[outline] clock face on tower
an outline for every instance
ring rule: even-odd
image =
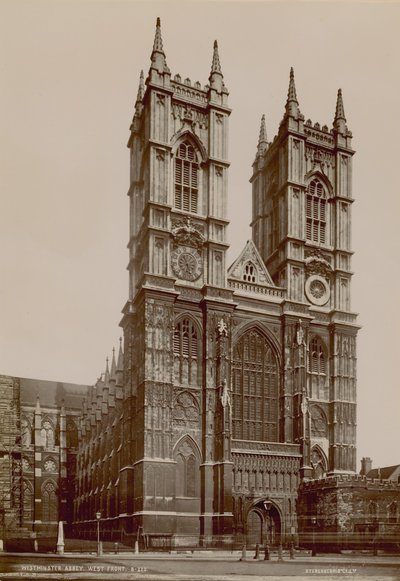
[[[191,281],[195,281],[201,276],[203,269],[201,256],[195,249],[184,246],[180,246],[171,253],[171,264],[174,274],[183,280]]]

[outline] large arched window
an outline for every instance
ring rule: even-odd
[[[31,484],[27,480],[23,480],[22,488],[23,504],[23,520],[25,524],[33,520],[33,488]]]
[[[56,487],[55,483],[51,481],[47,481],[42,488],[42,520],[46,522],[58,521],[58,503],[57,498]]]
[[[309,363],[308,367],[311,375],[311,394],[313,398],[320,399],[325,399],[328,397],[327,388],[327,365],[325,349],[321,340],[319,337],[313,337],[310,344],[309,355]]]
[[[193,447],[187,439],[184,439],[177,448],[175,456],[177,464],[176,481],[176,497],[195,497],[199,496],[199,461]]]
[[[237,343],[234,349],[233,370],[233,400],[232,415],[233,437],[239,439],[262,441],[278,441],[278,412],[279,378],[277,359],[265,337],[256,330],[250,330]]]
[[[198,213],[198,181],[199,166],[197,154],[190,142],[187,140],[180,144],[176,154],[175,163],[175,208],[189,212]]]
[[[327,236],[327,202],[324,188],[320,180],[314,179],[310,183],[307,189],[306,200],[306,240],[320,244],[325,244]]]
[[[198,341],[197,330],[193,322],[189,319],[184,319],[177,322],[174,331],[174,365],[175,379],[178,383],[188,385],[197,385],[198,363]]]
[[[54,428],[51,422],[46,418],[44,418],[42,422],[41,434],[42,438],[42,443],[45,448],[54,448],[55,443],[55,439]]]

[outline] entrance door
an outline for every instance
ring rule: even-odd
[[[258,512],[253,510],[248,514],[247,523],[247,532],[246,543],[248,547],[253,546],[257,544],[262,544],[262,530],[263,524],[261,516]]]
[[[276,545],[280,544],[281,532],[281,522],[279,512],[273,505],[266,514],[265,521],[265,527],[268,544],[272,545]]]

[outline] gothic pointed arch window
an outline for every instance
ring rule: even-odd
[[[242,277],[244,281],[255,283],[257,282],[257,270],[254,264],[250,261],[249,261],[244,264]]]
[[[23,520],[24,524],[33,521],[33,499],[34,497],[32,484],[26,480],[23,480],[22,487],[23,511]]]
[[[174,205],[176,209],[182,210],[193,213],[198,213],[199,181],[199,167],[198,154],[189,140],[185,140],[179,146],[177,150],[175,160],[174,189]]]
[[[58,501],[57,497],[56,486],[53,481],[48,481],[43,484],[42,489],[42,520],[45,522],[53,522],[58,520]]]
[[[317,179],[313,179],[308,186],[306,196],[306,239],[311,242],[324,245],[327,244],[327,198],[325,189],[321,181]]]
[[[175,453],[176,467],[176,497],[195,497],[199,496],[199,459],[193,445],[189,439],[184,439],[178,446]]]
[[[270,345],[266,339],[258,330],[254,329],[247,332],[239,339],[234,348],[233,369],[232,420],[233,438],[258,441],[278,441],[279,433],[278,405],[279,393],[279,376],[277,359]]]
[[[328,396],[327,387],[327,362],[325,346],[319,337],[316,336],[312,338],[310,343],[309,352],[308,368],[311,379],[311,394],[313,398],[325,400]]]
[[[199,366],[198,362],[199,352],[199,344],[197,327],[190,318],[185,318],[178,321],[175,326],[174,333],[173,349],[174,355],[174,367],[175,381],[181,384],[196,386],[198,383],[198,372]]]
[[[317,445],[312,450],[311,455],[312,477],[313,479],[317,479],[321,478],[325,476],[327,471],[327,463],[326,458],[322,451],[321,451]]]
[[[42,420],[41,435],[42,439],[42,443],[45,448],[54,448],[55,442],[55,432],[54,427],[52,423],[47,417]]]

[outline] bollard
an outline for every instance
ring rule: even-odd
[[[290,544],[290,559],[293,560],[295,559],[295,552],[293,540]]]
[[[282,545],[281,543],[278,547],[278,562],[283,562],[283,554]]]
[[[265,545],[264,556],[264,560],[270,560],[270,555],[269,546],[267,542]]]
[[[134,547],[134,552],[135,554],[139,554],[139,543],[137,539],[136,539]]]
[[[115,554],[119,554],[119,547],[118,542],[115,542],[114,545]]]
[[[244,544],[242,548],[242,555],[240,559],[240,561],[246,561],[246,544]]]
[[[38,552],[38,542],[36,538],[34,540],[34,552]]]

